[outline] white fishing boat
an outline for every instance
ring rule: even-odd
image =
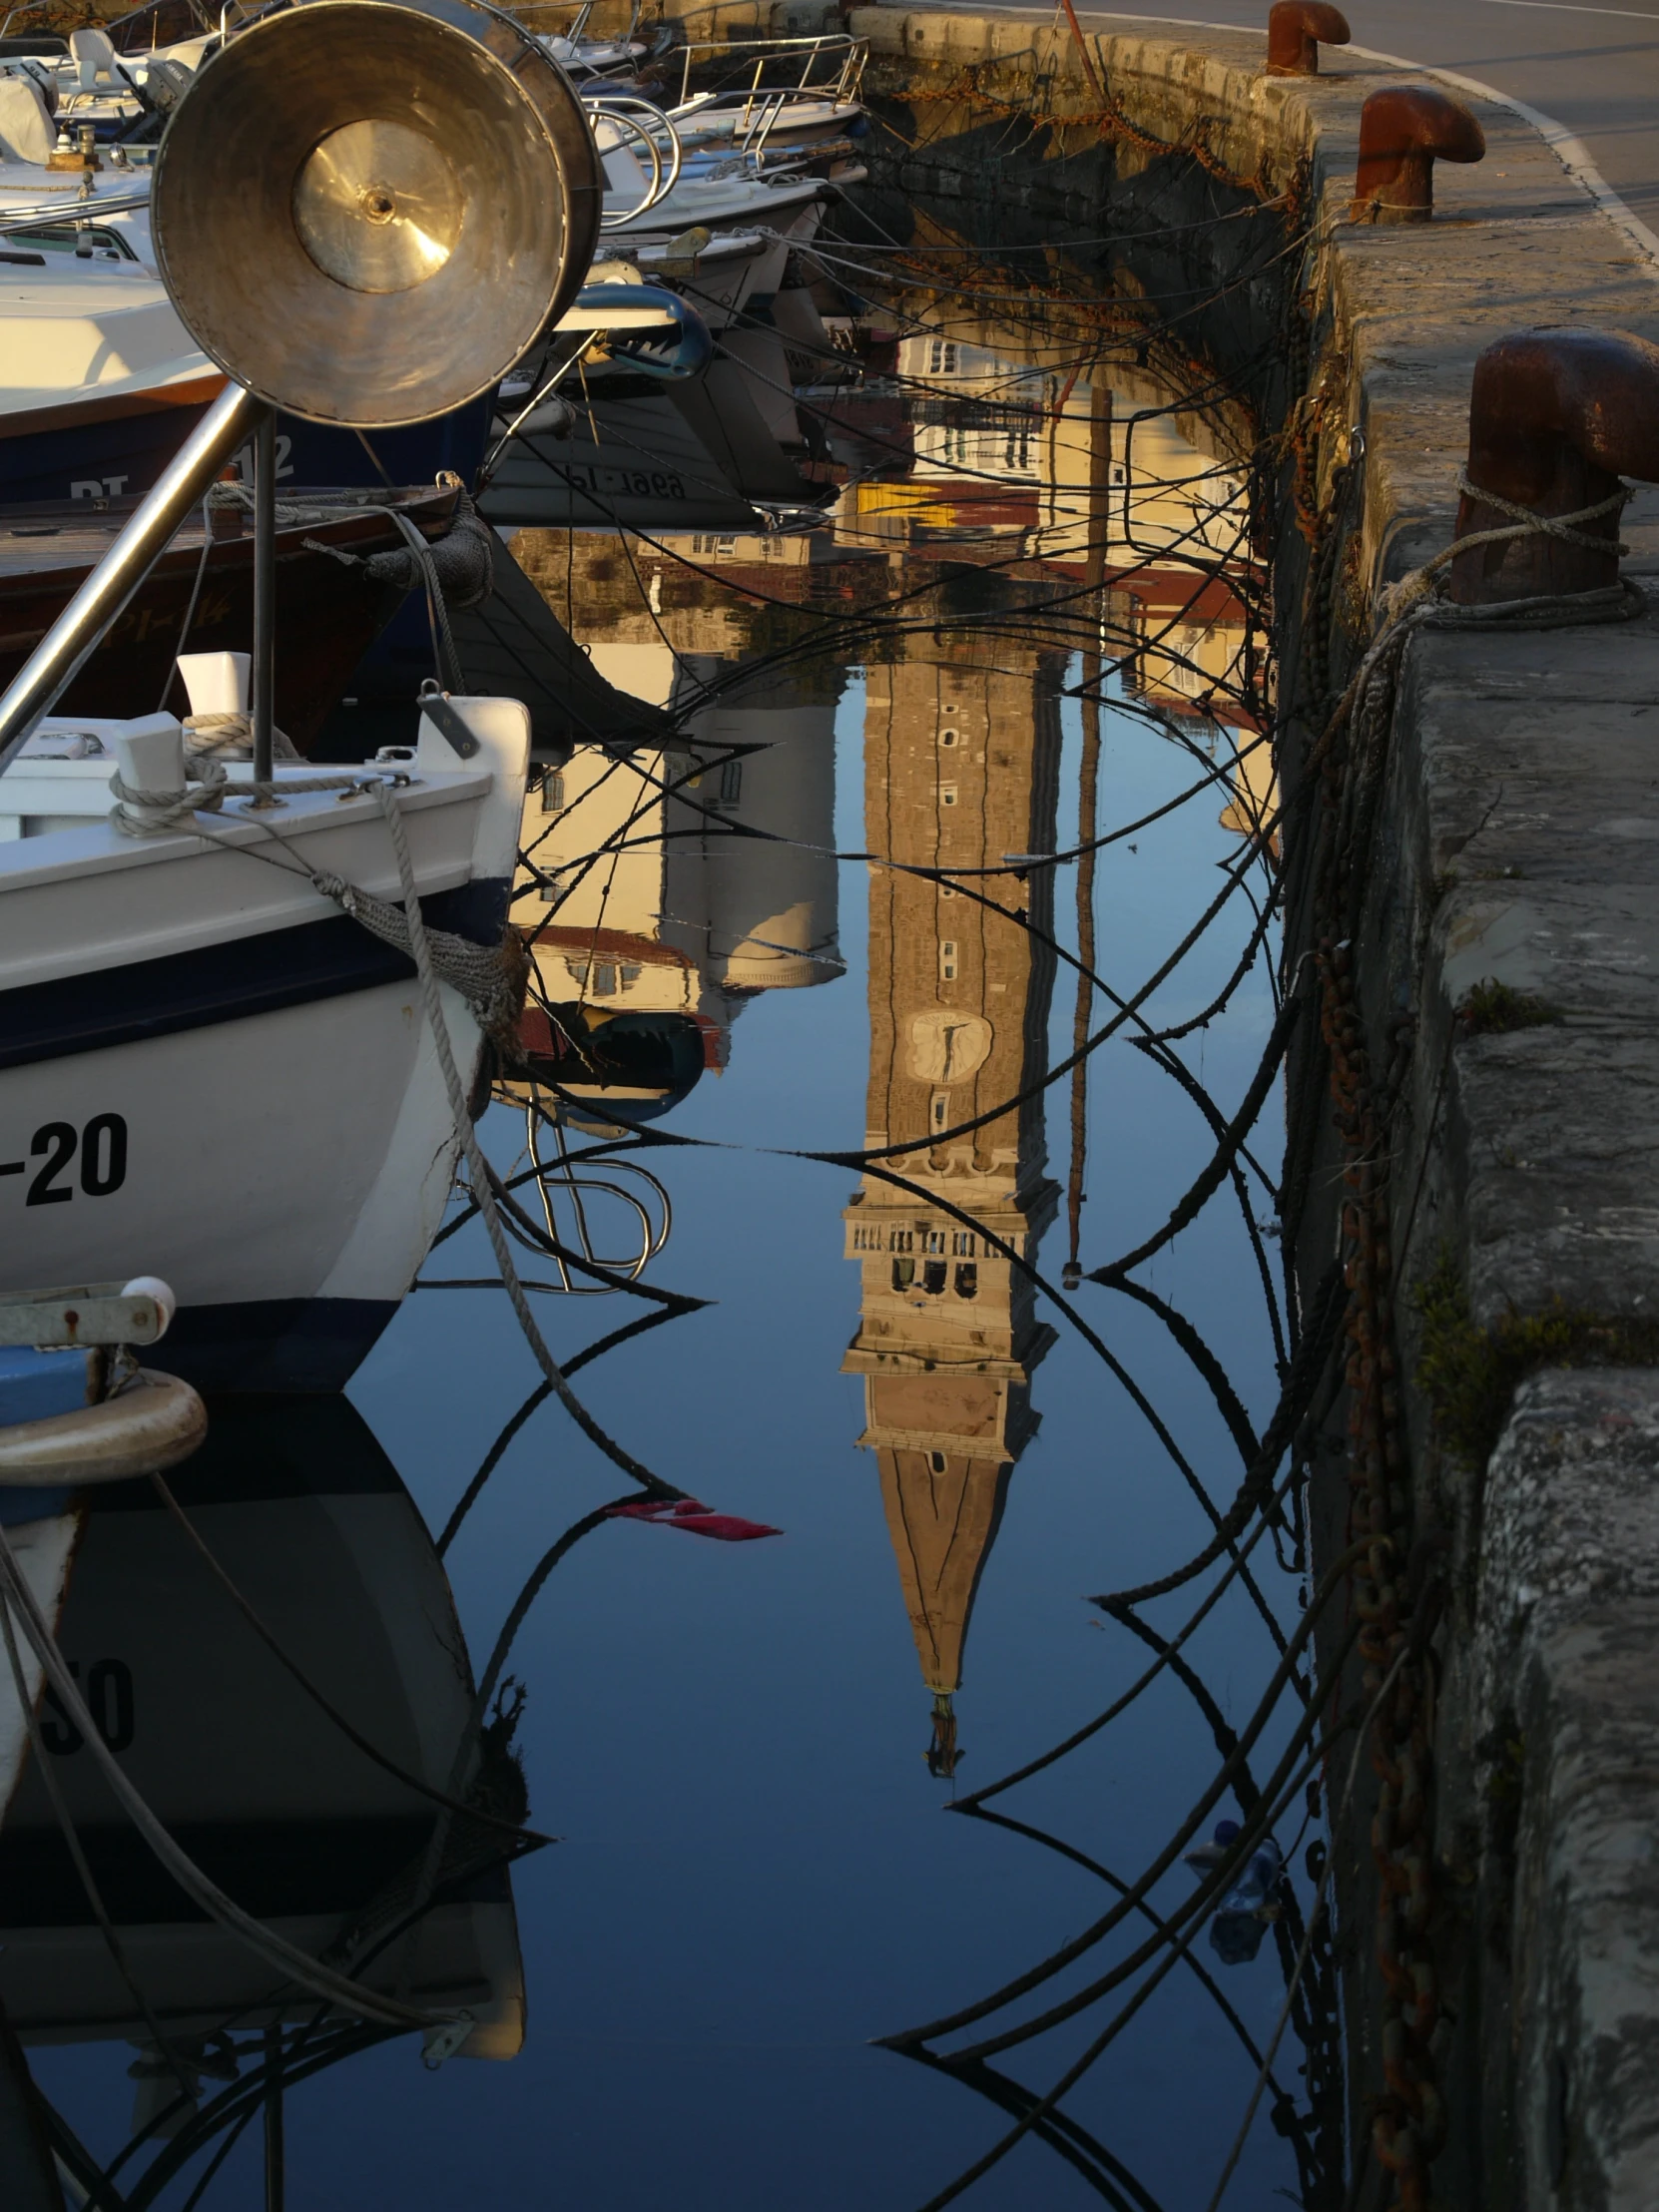
[[[411,1282],[446,1196],[457,1130],[490,1028],[517,1007],[504,927],[529,756],[529,716],[518,701],[432,697],[414,747],[340,777],[278,762],[272,716],[276,553],[276,407],[366,429],[428,420],[480,395],[570,306],[590,258],[597,176],[576,99],[551,68],[538,96],[464,31],[406,8],[339,1],[261,19],[234,39],[178,109],[157,175],[158,252],[182,318],[231,380],[0,701],[0,808],[18,830],[0,848],[0,1190],[13,1275],[45,1284],[155,1267],[179,1294],[169,1368],[234,1387],[332,1388],[344,1381]],[[215,697],[188,762],[180,723],[142,710],[91,727],[52,710],[232,454],[253,441],[255,634],[253,694]],[[358,156],[354,130],[399,131],[414,162],[442,159],[438,133],[479,149],[482,167],[435,245],[425,201],[374,207],[339,175]],[[252,165],[281,188],[238,213],[228,181]],[[215,731],[235,721],[253,752],[248,775],[220,763]],[[268,273],[256,302],[242,281],[251,257]]]
[[[810,237],[825,206],[837,196],[839,185],[860,182],[867,172],[852,163],[836,178],[768,174],[740,154],[710,164],[686,163],[672,186],[665,185],[636,149],[637,134],[622,131],[618,117],[601,110],[594,128],[606,179],[604,231],[609,246],[626,248],[669,242],[698,227],[714,232],[762,228],[788,233],[811,211]]]
[[[14,241],[43,232],[72,251],[78,236],[91,229],[120,239],[122,248],[148,263],[151,249],[148,209],[152,147],[98,144],[98,123],[90,109],[76,121],[64,107],[57,80],[43,62],[19,59],[0,63],[0,250],[11,251]],[[169,84],[170,101],[189,77],[182,69]],[[97,38],[108,44],[101,33],[76,33],[76,39]]]
[[[477,947],[480,969],[501,941],[529,757],[529,717],[518,701],[455,701],[477,750],[469,761],[423,716],[414,755],[354,777],[317,778],[304,764],[275,766],[275,811],[248,785],[161,834],[131,836],[112,824],[111,768],[134,790],[208,802],[217,792],[185,787],[182,727],[170,716],[124,722],[47,718],[0,781],[0,1195],[10,1273],[43,1284],[155,1267],[181,1301],[167,1364],[208,1386],[330,1389],[346,1380],[406,1292],[442,1213],[454,1154],[453,1114],[408,955],[371,934],[312,880],[336,878],[396,907],[403,893],[380,792],[395,778],[395,801],[429,925]],[[442,1010],[467,1084],[484,1045],[476,1007],[446,984]]]

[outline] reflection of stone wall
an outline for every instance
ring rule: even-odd
[[[1051,1215],[1057,1193],[1046,1177],[1041,1098],[1007,1105],[1043,1073],[1053,957],[1020,923],[933,879],[878,865],[870,869],[868,1147],[913,1143],[916,1149],[884,1164],[920,1189],[906,1192],[867,1172],[846,1215],[848,1256],[860,1264],[860,1322],[843,1367],[865,1377],[865,1442],[878,1453],[883,1500],[925,1681],[943,1706],[957,1685],[972,1596],[999,1519],[1010,1466],[1036,1423],[1028,1407],[1028,1378],[1052,1337],[1035,1319],[1033,1293],[984,1232],[1029,1255]],[[995,671],[964,660],[907,661],[868,670],[865,731],[866,846],[909,866],[967,869],[999,864],[1005,853],[1053,848],[1059,733],[1055,699],[1061,660],[999,644]],[[1033,922],[1050,926],[1051,870],[1022,886],[1011,876],[976,879],[1004,907],[1030,902]],[[955,1753],[935,1739],[936,1760],[948,1772]],[[948,1131],[985,1113],[984,1126],[953,1137]]]

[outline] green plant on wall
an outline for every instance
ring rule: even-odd
[[[1546,1368],[1659,1364],[1659,1319],[1606,1316],[1570,1308],[1557,1299],[1542,1313],[1526,1315],[1510,1308],[1489,1329],[1478,1326],[1472,1317],[1465,1282],[1453,1248],[1447,1242],[1410,1294],[1421,1332],[1416,1379],[1432,1412],[1436,1436],[1444,1449],[1469,1465],[1483,1466],[1497,1443],[1517,1385],[1529,1375]]]

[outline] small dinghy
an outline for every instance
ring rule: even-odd
[[[133,1348],[157,1343],[177,1311],[173,1292],[156,1277],[138,1277],[124,1284],[94,1284],[47,1294],[0,1298],[0,1525],[65,1509],[72,1492],[86,1485],[126,1480],[172,1467],[197,1449],[207,1433],[206,1412],[195,1389],[177,1378],[143,1369],[132,1356]]]
[[[276,671],[276,719],[298,750],[306,751],[361,658],[404,601],[404,586],[383,581],[362,562],[405,545],[401,516],[428,542],[441,544],[456,524],[458,496],[454,485],[373,490],[290,490],[283,485],[276,526],[276,623],[283,645]],[[212,651],[250,652],[253,644],[255,544],[249,516],[228,484],[183,522],[137,592],[63,695],[63,710],[79,717],[121,717],[167,697],[176,655]],[[0,507],[0,686],[10,681],[114,544],[140,502],[120,496]]]
[[[170,1324],[176,1303],[168,1286],[151,1276],[125,1283],[92,1284],[25,1296],[0,1297],[0,1522],[13,1566],[43,1617],[55,1627],[62,1609],[85,1496],[94,1488],[168,1470],[193,1454],[206,1438],[209,1423],[201,1399],[185,1382],[139,1367],[132,1350],[157,1343]],[[8,1805],[25,1761],[29,1731],[17,1678],[31,1706],[39,1702],[44,1680],[39,1657],[19,1639],[15,1675],[9,1653],[0,1653],[0,1813]]]

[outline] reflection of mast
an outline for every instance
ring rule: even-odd
[[[1100,745],[1100,684],[1104,671],[1099,648],[1083,655],[1082,716],[1083,738],[1080,768],[1076,909],[1079,968],[1074,1019],[1073,1052],[1081,1056],[1089,1033],[1093,994],[1095,849],[1096,807]],[[1105,623],[1104,581],[1111,480],[1112,393],[1098,377],[1090,391],[1090,524],[1085,571],[1090,593],[1083,604],[1099,638]],[[1071,1075],[1071,1158],[1067,1185],[1068,1253],[1061,1282],[1068,1291],[1079,1287],[1081,1279],[1079,1252],[1086,1146],[1087,1060],[1078,1056]]]
[[[902,1189],[869,1170],[845,1215],[848,1255],[861,1264],[861,1319],[842,1369],[865,1377],[865,1427],[860,1440],[877,1452],[883,1503],[925,1682],[934,1699],[933,1771],[950,1775],[957,1761],[952,1707],[975,1590],[1000,1519],[1010,1468],[1037,1424],[1027,1398],[1031,1373],[1053,1339],[1006,1250],[1028,1258],[1052,1214],[1058,1192],[1045,1177],[1040,1097],[994,1112],[1033,1082],[1044,1066],[1053,956],[1023,927],[940,882],[893,868],[876,868],[870,886],[870,1062],[866,1146],[913,1146],[885,1164],[914,1188]],[[999,645],[996,672],[945,662],[870,669],[866,713],[866,841],[871,849],[910,866],[965,869],[999,864],[1005,851],[1052,850],[1058,759],[1057,658]],[[1052,898],[1051,870],[1030,879],[1031,919],[1046,933]],[[1009,876],[989,878],[990,895],[1009,906],[1020,893]],[[994,1118],[957,1136],[947,1133],[987,1112]]]

